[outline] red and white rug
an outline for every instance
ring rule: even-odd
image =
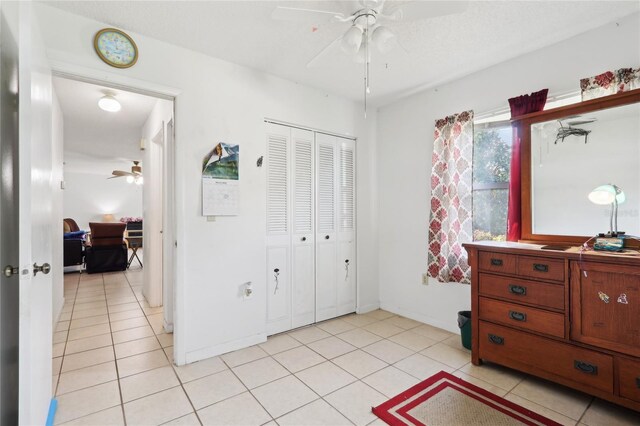
[[[524,408],[492,393],[443,371],[441,371],[386,402],[372,409],[374,414],[391,426],[401,425],[432,426],[440,425],[445,426],[474,426],[541,425],[558,426],[556,422]]]

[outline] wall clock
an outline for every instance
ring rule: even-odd
[[[106,63],[111,66],[119,68],[127,68],[133,66],[136,62],[138,58],[138,52],[137,47],[132,38],[122,31],[112,28],[105,28],[96,33],[94,40],[94,47],[99,57]]]

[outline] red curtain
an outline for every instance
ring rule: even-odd
[[[513,124],[513,130],[512,153],[511,161],[509,193],[507,224],[507,241],[518,241],[521,237],[521,130],[519,125]],[[510,107],[512,118],[526,114],[543,110],[547,98],[548,88],[543,90],[526,95],[519,96],[508,100]]]

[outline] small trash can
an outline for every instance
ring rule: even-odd
[[[461,331],[461,342],[463,346],[467,349],[471,350],[472,330],[471,311],[458,311],[458,325]]]

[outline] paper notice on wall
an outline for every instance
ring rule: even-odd
[[[220,216],[237,215],[239,211],[239,182],[232,180],[225,180],[202,177],[202,189],[203,193],[202,202],[203,216]]]
[[[225,143],[219,143],[203,158],[202,177],[202,211],[204,216],[226,216],[239,214],[239,146]]]

